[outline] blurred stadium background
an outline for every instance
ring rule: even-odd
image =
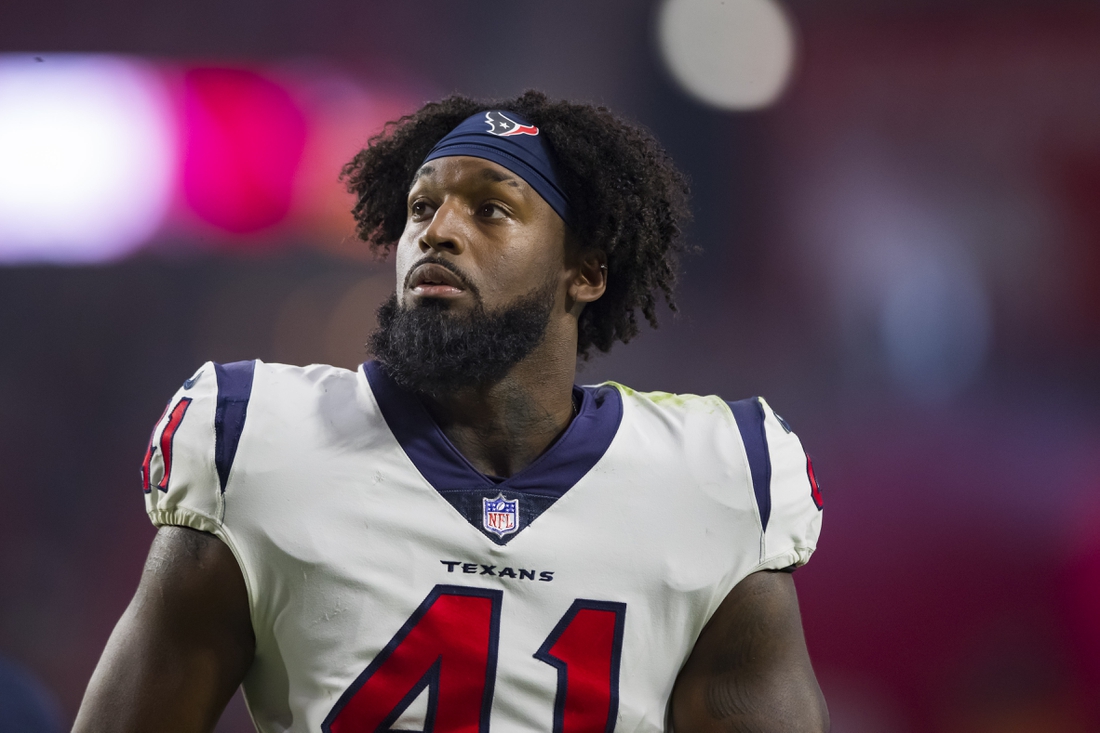
[[[375,262],[351,236],[350,201],[336,180],[341,166],[385,121],[453,91],[482,96],[513,95],[529,87],[606,104],[652,129],[693,179],[698,255],[684,262],[680,315],[582,369],[584,382],[613,378],[639,388],[765,397],[792,423],[813,455],[829,508],[819,554],[797,576],[808,640],[838,733],[1100,732],[1100,9],[1094,0],[688,0],[526,3],[211,2],[41,0],[0,9],[0,655],[43,683],[68,726],[106,638],[134,590],[153,530],[144,515],[137,471],[149,432],[167,397],[205,359],[359,364],[376,305],[392,288],[391,264]],[[218,729],[222,733],[252,729],[238,697]]]

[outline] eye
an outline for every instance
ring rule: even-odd
[[[414,199],[409,205],[409,217],[415,220],[419,220],[430,214],[430,205],[425,199]]]
[[[489,202],[481,205],[478,211],[478,215],[485,218],[502,218],[508,215],[508,213],[500,204]]]

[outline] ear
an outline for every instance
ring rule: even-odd
[[[569,286],[569,296],[574,302],[585,304],[592,302],[600,298],[606,290],[608,273],[606,254],[598,250],[587,250],[579,254],[578,261],[574,277]]]

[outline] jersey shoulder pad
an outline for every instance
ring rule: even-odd
[[[226,364],[206,362],[185,382],[171,399],[154,427],[142,466],[142,487],[145,493],[147,511],[155,526],[178,525],[219,534],[224,513],[224,493],[230,478],[239,442],[246,420],[257,361],[245,361]]]
[[[761,563],[757,570],[794,568],[806,564],[816,547],[821,525],[822,499],[810,459],[797,436],[783,418],[778,415],[761,396],[728,403],[736,422],[748,463],[762,534]]]
[[[656,391],[642,392],[613,381],[607,381],[598,386],[609,386],[617,389],[624,400],[628,400],[635,408],[661,415],[661,420],[677,422],[696,417],[708,419],[716,414],[727,414],[722,399],[712,395],[702,395]]]

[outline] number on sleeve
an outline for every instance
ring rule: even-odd
[[[167,493],[172,463],[172,447],[174,435],[183,419],[186,412],[192,401],[191,398],[184,397],[180,399],[172,409],[169,420],[161,434],[160,447],[164,468],[163,475],[156,488]],[[155,448],[155,426],[142,465],[142,487],[145,492],[149,492],[151,488],[151,463]],[[164,418],[163,413],[157,424]]]
[[[388,730],[410,703],[427,687],[429,691],[428,713],[425,730],[437,733],[488,733],[494,686],[502,591],[441,585],[435,587],[386,646],[341,697],[322,726],[325,733],[371,733]]]
[[[554,733],[610,733],[615,726],[618,709],[619,675],[626,608],[626,604],[582,599],[576,599],[534,657],[557,668],[558,680],[554,711]]]
[[[807,475],[810,483],[812,500],[819,511],[823,509],[823,501],[819,484],[818,483],[809,454],[806,454],[807,471]]]

